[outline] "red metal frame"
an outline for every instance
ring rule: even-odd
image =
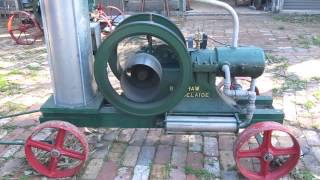
[[[287,174],[295,167],[298,162],[300,158],[300,146],[298,142],[290,130],[286,128],[282,125],[278,123],[274,122],[260,122],[252,125],[244,130],[239,136],[235,144],[234,156],[238,168],[241,173],[246,177],[252,180],[274,180],[278,179]],[[284,148],[274,147],[271,142],[272,131],[279,131],[287,133],[291,139],[293,143],[293,147]],[[255,137],[259,133],[263,133],[263,139],[261,144],[258,148],[247,150],[241,150],[241,148],[251,137]],[[250,170],[239,162],[243,158],[255,158],[259,159],[260,163],[260,172],[254,172]],[[286,162],[280,166],[276,168],[271,170],[270,165],[270,161],[277,157],[286,155],[290,155],[289,156]],[[272,159],[265,158],[269,156]]]
[[[55,178],[71,177],[72,176],[79,172],[81,168],[87,159],[88,157],[89,149],[87,141],[85,135],[79,131],[77,127],[69,123],[61,121],[50,121],[39,125],[35,128],[34,132],[26,141],[25,146],[25,150],[26,158],[28,162],[35,170],[44,175],[48,177]],[[34,140],[33,138],[35,134],[46,128],[52,128],[57,130],[57,134],[55,140],[55,144],[50,144],[42,141]],[[71,149],[67,149],[64,145],[65,137],[67,132],[71,133],[74,137],[78,139],[80,143],[82,148],[82,153]],[[61,156],[65,156],[74,159],[80,160],[80,163],[75,167],[59,170],[58,163]],[[51,156],[48,165],[44,164],[38,160],[34,153],[33,154],[32,148],[34,148],[49,152]]]

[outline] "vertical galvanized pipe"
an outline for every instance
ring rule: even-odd
[[[186,0],[179,0],[178,3],[179,11],[179,15],[182,16],[183,16],[185,11],[186,11]]]
[[[54,98],[56,105],[70,107],[85,106],[95,97],[96,91],[96,85],[93,79],[93,73],[92,64],[93,62],[91,33],[90,29],[89,20],[88,1],[84,0],[41,0],[40,3],[47,47],[48,54],[48,58],[50,66],[52,83],[54,91]]]

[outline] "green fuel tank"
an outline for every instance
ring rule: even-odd
[[[240,47],[236,48],[226,47],[221,47],[213,49],[189,49],[193,64],[193,70],[196,72],[214,72],[218,76],[225,76],[222,70],[222,66],[226,64],[230,66],[231,74],[232,76],[243,77],[249,77],[256,78],[262,75],[264,71],[265,67],[265,55],[263,49],[251,46],[253,47]]]

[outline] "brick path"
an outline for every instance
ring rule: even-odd
[[[318,67],[320,67],[320,46],[313,42],[312,37],[320,34],[320,22],[301,22],[295,23],[279,21],[269,15],[254,15],[248,16],[242,15],[240,19],[240,44],[250,44],[262,47],[266,50],[269,65],[264,75],[258,79],[258,86],[263,94],[273,95],[275,99],[275,108],[283,109],[286,114],[285,125],[293,130],[301,145],[304,155],[297,167],[291,174],[283,179],[306,179],[312,175],[320,177],[320,90],[319,85],[320,77]],[[234,141],[237,137],[232,134],[220,134],[208,133],[201,135],[166,135],[162,129],[119,129],[100,129],[94,133],[88,135],[88,140],[92,148],[92,152],[86,166],[76,178],[81,179],[132,179],[136,180],[151,179],[197,179],[195,169],[205,169],[201,175],[213,174],[214,179],[245,179],[238,173],[232,154]],[[1,88],[0,101],[2,115],[32,109],[37,109],[51,93],[48,66],[46,59],[45,48],[40,41],[34,46],[16,46],[8,36],[5,27],[4,19],[1,19],[0,34],[0,83],[6,82]],[[0,173],[3,179],[42,179],[26,163],[22,146],[0,146]],[[210,17],[188,17],[183,20],[175,20],[186,36],[193,33],[196,28],[206,32],[212,37],[223,42],[230,41],[231,33],[230,16],[212,16]],[[0,121],[0,140],[25,139],[37,123],[38,114],[14,118],[10,118]],[[279,135],[275,141],[280,144],[287,143]],[[255,167],[255,162],[248,162],[251,166]]]

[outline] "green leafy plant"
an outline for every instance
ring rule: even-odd
[[[320,46],[320,36],[313,36],[312,39],[313,45]]]
[[[295,169],[290,173],[293,178],[297,180],[315,180],[317,179],[311,172],[307,170],[302,170],[297,168]]]
[[[185,173],[188,174],[192,174],[194,175],[200,179],[207,180],[214,179],[215,177],[215,176],[205,169],[196,169],[190,166],[185,166],[184,169]]]
[[[313,102],[309,100],[304,104],[304,107],[309,111],[315,106],[314,102]]]
[[[167,178],[168,176],[169,178],[170,174],[172,167],[171,162],[170,164],[169,162],[165,164],[165,174]]]
[[[23,75],[24,73],[20,70],[18,69],[14,69],[7,74],[8,75]]]
[[[312,40],[307,37],[303,35],[299,35],[298,38],[298,42],[302,47],[307,49],[311,47],[310,46],[313,44]]]
[[[316,91],[313,95],[319,102],[320,100],[320,90]]]
[[[0,93],[2,93],[6,95],[10,95],[15,94],[15,93],[20,91],[21,89],[18,84],[11,82],[6,79],[4,75],[0,75]]]
[[[18,104],[13,102],[11,102],[10,101],[5,103],[1,106],[0,111],[0,115],[5,115],[9,113],[13,113],[22,112],[26,110],[27,110],[28,107],[22,104]]]
[[[320,21],[320,16],[318,15],[276,15],[272,16],[274,20],[282,22],[286,22],[290,23],[299,24],[316,23],[319,23]]]

